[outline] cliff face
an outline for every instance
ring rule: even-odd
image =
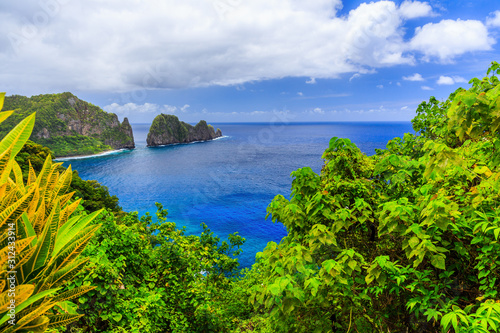
[[[135,148],[132,129],[126,117],[121,124],[116,114],[108,113],[96,106],[79,99],[71,93],[66,92],[61,94],[42,95],[34,96],[30,98],[18,95],[6,97],[3,110],[15,110],[15,114],[7,119],[0,127],[0,135],[6,132],[26,116],[36,111],[37,115],[34,129],[30,139],[52,149],[56,156],[79,155],[91,154],[110,149]]]
[[[149,131],[147,138],[147,146],[152,147],[161,145],[165,145],[177,143],[187,143],[197,141],[205,141],[214,139],[223,135],[219,128],[216,132],[212,126],[207,124],[206,121],[202,120],[194,126],[181,121],[175,115],[170,115],[160,114],[154,119]]]

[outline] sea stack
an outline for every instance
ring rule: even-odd
[[[179,120],[176,116],[172,115],[161,114],[156,116],[150,128],[147,138],[147,146],[150,147],[180,143],[187,143],[197,141],[205,141],[214,139],[222,136],[222,133],[220,129],[214,130],[214,128],[203,120],[194,126]]]

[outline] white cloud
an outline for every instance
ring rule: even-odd
[[[436,57],[443,62],[450,62],[456,56],[472,51],[484,51],[491,50],[495,40],[489,37],[487,28],[482,22],[474,20],[443,20],[438,23],[429,23],[415,30],[415,35],[410,42],[410,48],[422,52],[428,61],[431,57]]]
[[[312,110],[314,111],[313,112],[317,114],[323,114],[326,112],[320,108],[316,108]]]
[[[407,19],[411,19],[421,17],[434,16],[432,11],[432,7],[426,2],[414,1],[404,1],[400,6],[399,11],[402,17]]]
[[[448,76],[440,76],[436,83],[440,85],[452,85],[456,83],[465,83],[467,82],[463,77],[457,76],[450,77]]]
[[[422,86],[421,89],[423,90],[430,91],[434,90],[434,89],[428,86]]]
[[[126,116],[134,114],[157,114],[162,113],[171,114],[175,113],[179,110],[185,112],[189,106],[187,104],[179,108],[175,106],[167,105],[161,105],[150,103],[139,104],[133,103],[128,103],[121,105],[117,103],[113,103],[103,107],[103,110],[108,111],[106,112],[116,113],[117,115]]]
[[[384,85],[377,85],[376,87],[379,89],[383,89],[384,87]]]
[[[407,110],[408,108],[408,106],[403,106],[403,108],[402,106],[400,110],[403,111]]]
[[[0,82],[9,82],[3,88],[13,92],[40,93],[41,89],[56,91],[78,90],[123,92],[145,89],[174,89],[215,85],[235,85],[259,80],[278,79],[285,77],[307,77],[309,84],[324,78],[337,78],[344,74],[371,74],[377,68],[416,63],[412,51],[420,51],[427,57],[434,56],[447,61],[458,55],[471,51],[490,49],[493,42],[487,36],[487,29],[480,21],[444,21],[419,28],[411,42],[407,42],[405,21],[412,18],[432,16],[432,9],[427,2],[407,1],[398,6],[395,1],[380,1],[361,4],[346,14],[339,15],[338,10],[342,5],[342,0],[321,0],[309,1],[287,0],[276,1],[262,0],[223,2],[228,5],[222,8],[219,1],[177,0],[87,0],[84,5],[77,1],[53,0],[58,6],[51,9],[44,8],[38,0],[25,0],[20,6],[19,1],[5,1],[0,14],[0,31],[4,32],[0,37]]]
[[[424,79],[421,74],[417,73],[414,74],[410,76],[403,76],[402,78],[403,80],[412,81],[424,81]]]
[[[297,95],[302,97],[303,95],[303,93],[301,92],[297,92]]]
[[[350,82],[355,79],[360,77],[362,76],[358,73],[356,73],[352,75],[349,80]]]
[[[102,108],[106,111],[114,113],[122,115],[122,114],[137,113],[157,113],[162,108],[156,104],[147,103],[140,105],[133,103],[129,103],[121,105],[117,103],[113,103]],[[165,105],[164,108],[165,109],[171,108],[171,106]]]
[[[486,22],[487,26],[496,27],[500,27],[500,10],[497,10],[497,11],[490,13],[489,17],[486,20]]]
[[[315,78],[311,78],[311,79],[306,81],[306,84],[316,84],[317,83]]]

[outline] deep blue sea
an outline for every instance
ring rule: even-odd
[[[168,220],[178,223],[177,227],[186,226],[188,234],[199,234],[201,230],[200,223],[205,222],[214,233],[224,239],[228,234],[237,232],[246,239],[240,261],[241,267],[248,267],[253,264],[256,253],[262,251],[269,241],[279,242],[286,232],[284,226],[265,219],[267,206],[278,193],[289,197],[292,179],[289,174],[298,168],[309,166],[318,174],[323,163],[321,156],[332,136],[349,138],[364,152],[369,155],[375,154],[375,148],[385,148],[387,141],[412,131],[410,122],[400,122],[378,123],[321,123],[261,124],[212,124],[221,129],[224,137],[212,141],[153,148],[146,148],[146,140],[149,124],[132,124],[137,149],[104,156],[65,161],[64,166],[71,164],[83,179],[93,179],[108,187],[111,194],[119,197],[121,205],[125,211],[138,211],[140,215],[149,212],[153,215],[156,211],[155,202],[161,202],[169,212]]]

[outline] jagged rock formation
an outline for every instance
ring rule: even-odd
[[[206,121],[202,120],[194,126],[181,121],[175,115],[169,115],[161,114],[154,118],[147,137],[147,146],[151,147],[179,143],[187,143],[197,141],[205,141],[214,139],[223,135],[220,129],[215,130],[212,126],[207,124]]]
[[[26,116],[36,111],[37,115],[34,129],[31,136],[31,140],[50,148],[57,157],[72,155],[81,155],[92,154],[111,149],[135,148],[132,129],[127,118],[120,124],[116,114],[104,112],[101,108],[79,99],[70,92],[65,93],[33,96],[29,98],[17,95],[6,97],[3,110],[15,110],[15,113],[0,125],[0,137]]]

